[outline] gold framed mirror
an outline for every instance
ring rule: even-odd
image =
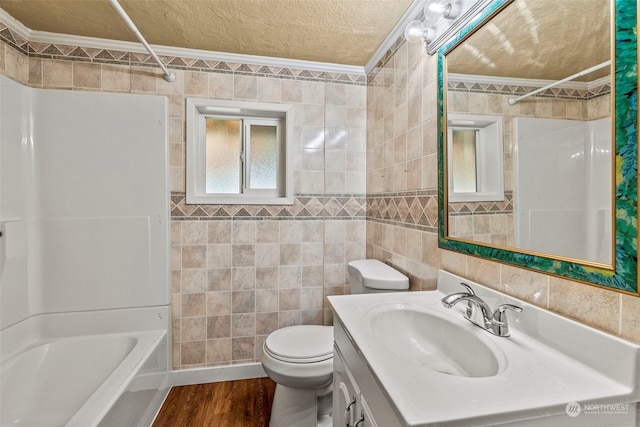
[[[637,6],[623,1],[586,0],[579,2],[556,2],[552,0],[495,0],[439,51],[439,170],[440,246],[445,248],[637,294],[636,252],[637,148],[637,120],[623,120],[635,111],[637,44],[632,28]]]

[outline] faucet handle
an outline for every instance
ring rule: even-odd
[[[506,314],[506,310],[511,310],[515,312],[522,312],[523,309],[521,307],[511,304],[502,304],[494,311],[491,324],[492,326],[492,334],[503,337],[507,337],[510,335],[508,323]]]
[[[507,309],[511,310],[515,312],[522,312],[523,309],[521,307],[511,304],[502,304],[494,311],[493,316],[493,320],[497,322],[506,322],[506,311]]]
[[[467,305],[465,312],[466,314],[466,318],[469,319],[473,318],[475,315],[475,306],[470,302],[468,302]],[[463,282],[460,282],[460,286],[461,284],[466,290],[469,295],[476,295],[473,289],[467,284]]]
[[[460,285],[462,285],[470,295],[475,295],[475,293],[473,289],[470,286],[463,282],[460,282]]]

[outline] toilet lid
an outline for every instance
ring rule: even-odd
[[[333,356],[333,328],[329,326],[305,325],[299,325],[282,328],[273,332],[267,337],[264,347],[266,352],[273,357],[280,360],[295,363],[306,363],[317,362],[329,359]]]

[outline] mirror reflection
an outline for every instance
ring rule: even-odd
[[[446,89],[446,152],[447,238],[566,259],[611,266],[614,248],[612,177],[611,20],[611,3],[603,0],[562,1],[548,0],[514,0],[445,55]]]

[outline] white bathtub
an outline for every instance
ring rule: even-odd
[[[131,321],[131,310],[116,310],[100,314],[89,313],[36,316],[0,332],[2,358],[0,362],[0,427],[37,427],[148,426],[165,398],[169,385],[167,354],[167,330],[148,329],[132,332],[121,332],[122,324]],[[157,310],[137,309],[134,315],[139,325],[139,317],[165,316]],[[94,329],[100,333],[87,334],[86,329]]]

